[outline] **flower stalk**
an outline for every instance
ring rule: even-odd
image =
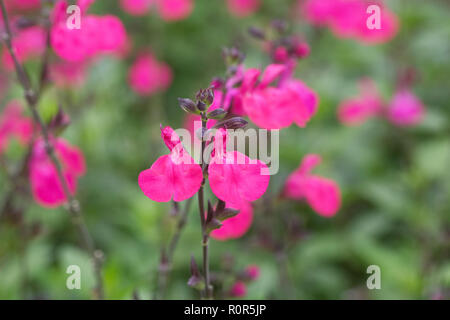
[[[28,108],[32,114],[33,120],[41,130],[47,154],[56,169],[57,175],[62,187],[67,200],[66,208],[72,219],[71,219],[83,242],[85,248],[91,256],[93,263],[96,282],[94,297],[97,299],[104,299],[104,293],[102,275],[102,268],[103,254],[100,250],[96,249],[91,235],[88,230],[78,201],[70,191],[66,180],[62,172],[62,166],[55,153],[53,144],[50,140],[50,135],[47,127],[36,108],[38,100],[38,96],[32,87],[30,79],[22,66],[19,62],[15,52],[13,48],[11,38],[12,36],[10,24],[4,0],[0,0],[0,5],[4,23],[5,31],[2,37],[5,44],[12,58],[14,66],[19,82],[23,89]]]

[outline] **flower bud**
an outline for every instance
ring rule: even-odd
[[[191,99],[185,98],[178,98],[179,105],[185,112],[190,113],[194,113],[194,114],[198,113],[198,111],[195,104]]]
[[[206,104],[204,102],[200,101],[198,101],[196,106],[198,110],[202,111],[202,112],[206,110]]]
[[[265,34],[263,30],[259,28],[251,26],[248,30],[249,34],[255,38],[258,39],[264,40],[265,38]]]
[[[212,104],[214,100],[214,91],[210,88],[206,88],[208,89],[202,89],[197,92],[196,97],[199,101],[201,101],[207,105],[209,105],[208,106]]]
[[[237,215],[240,211],[235,209],[227,208],[224,209],[220,211],[216,211],[215,216],[215,218],[219,220],[219,221],[223,221],[229,218],[231,218]]]
[[[240,117],[234,117],[220,122],[215,125],[214,128],[219,129],[219,128],[232,129],[237,129],[244,128],[248,123],[247,121]]]
[[[219,108],[207,113],[207,118],[212,119],[214,119],[219,120],[224,118],[227,114],[227,113],[224,109],[220,108]]]

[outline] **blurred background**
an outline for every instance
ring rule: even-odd
[[[77,194],[89,229],[97,245],[105,253],[104,274],[106,297],[110,299],[133,299],[133,293],[143,299],[152,298],[155,290],[161,247],[169,241],[176,221],[171,214],[171,203],[154,203],[142,193],[137,182],[138,174],[167,151],[160,137],[159,124],[182,127],[185,114],[177,104],[177,97],[193,97],[198,89],[207,87],[214,76],[223,76],[226,69],[222,55],[223,47],[237,46],[246,56],[245,67],[265,67],[271,61],[261,49],[261,43],[248,35],[247,29],[251,26],[266,28],[274,18],[287,21],[291,33],[301,36],[310,45],[311,55],[298,64],[296,75],[321,96],[318,112],[305,128],[292,126],[280,132],[280,172],[272,177],[266,195],[254,203],[254,223],[242,238],[225,241],[210,240],[212,273],[230,268],[237,272],[252,264],[260,267],[260,277],[248,284],[245,299],[418,299],[449,298],[450,282],[450,122],[449,86],[450,62],[450,5],[449,1],[392,0],[386,1],[399,20],[400,28],[397,36],[387,43],[368,46],[352,39],[340,39],[327,29],[314,27],[299,16],[294,9],[297,1],[263,1],[256,11],[245,17],[235,17],[222,0],[196,0],[191,14],[183,20],[166,22],[153,9],[141,17],[125,13],[117,1],[96,1],[88,11],[94,14],[114,14],[124,22],[132,47],[124,58],[102,57],[89,65],[84,83],[77,88],[47,87],[38,107],[44,118],[50,119],[60,103],[71,119],[71,124],[61,135],[82,150],[86,159],[87,173],[79,181]],[[36,204],[31,197],[19,197],[20,219],[0,222],[0,299],[89,299],[95,282],[89,257],[81,248],[79,239],[64,208],[46,209]],[[393,126],[381,119],[371,119],[359,126],[345,126],[336,118],[337,107],[341,101],[358,93],[358,81],[364,77],[371,77],[386,100],[393,95],[399,72],[412,67],[418,75],[412,89],[426,107],[426,117],[419,125],[406,128]],[[330,219],[323,218],[302,202],[284,201],[273,206],[266,205],[270,198],[279,193],[288,175],[297,168],[304,154],[319,153],[324,161],[314,172],[338,182],[342,192],[342,205],[337,215]],[[201,237],[197,206],[193,205],[174,257],[166,298],[175,299],[199,298],[198,292],[188,286],[190,255],[201,261]],[[141,97],[129,88],[127,72],[141,49],[150,49],[158,60],[167,63],[173,71],[173,81],[167,89],[147,97]],[[23,95],[12,73],[2,69],[1,75],[8,83],[1,96],[2,109],[10,99],[21,99]],[[288,244],[275,250],[261,246],[261,237],[284,239],[288,227],[295,227],[298,236]],[[72,264],[81,266],[82,273],[81,290],[67,290],[65,269]],[[378,265],[381,269],[381,290],[367,290],[368,265]],[[24,147],[13,142],[3,156],[12,164],[23,156]],[[9,185],[6,173],[0,170],[0,195],[6,194]],[[39,73],[39,60],[26,62],[26,69],[31,76]]]

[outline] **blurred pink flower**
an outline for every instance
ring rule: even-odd
[[[388,120],[394,124],[400,126],[411,126],[415,125],[419,123],[424,119],[425,111],[424,107],[421,101],[407,88],[403,88],[396,92],[388,108],[387,115]]]
[[[238,17],[245,17],[250,15],[259,9],[260,5],[260,0],[226,0],[228,9],[232,14]]]
[[[211,237],[217,240],[221,240],[222,241],[226,240],[239,238],[243,236],[249,229],[252,223],[253,219],[253,210],[251,204],[247,202],[242,202],[241,205],[237,205],[226,203],[226,207],[240,210],[240,212],[235,216],[231,218],[227,219],[222,222],[222,226],[218,229],[213,230],[211,233]]]
[[[245,273],[248,278],[252,280],[256,280],[260,275],[260,270],[259,266],[255,265],[250,265],[245,269]]]
[[[347,99],[341,102],[338,107],[338,117],[341,123],[348,125],[358,125],[364,123],[368,119],[380,115],[383,110],[383,102],[378,92],[374,82],[370,79],[364,79],[360,81],[360,92],[358,96],[353,98]]]
[[[254,201],[260,198],[265,192],[268,186],[270,178],[266,164],[258,160],[252,160],[245,155],[237,151],[226,151],[226,132],[223,128],[216,132],[214,143],[214,147],[208,169],[210,187],[213,192],[219,199],[237,206],[242,206],[244,202]]]
[[[92,0],[80,0],[77,2],[81,9],[81,24],[80,29],[69,29],[66,22],[67,19],[65,11],[67,7],[67,2],[63,0],[59,0],[55,5],[51,16],[53,24],[51,31],[51,45],[57,55],[64,60],[71,62],[80,62],[100,54],[111,53],[119,53],[123,51],[127,44],[127,35],[123,24],[119,18],[111,15],[99,16],[85,14]]]
[[[6,105],[0,116],[0,154],[2,154],[7,147],[11,138],[17,138],[20,143],[24,145],[30,141],[32,135],[33,129],[33,125],[31,119],[23,116],[22,112],[22,108],[21,104],[17,101],[13,100]]]
[[[202,169],[191,157],[183,147],[179,138],[171,127],[161,128],[163,140],[171,152],[167,155],[162,156],[157,159],[150,168],[141,172],[138,178],[138,184],[145,195],[153,201],[162,202],[167,202],[172,199],[177,202],[185,200],[196,194],[200,187],[203,179]]]
[[[303,199],[320,215],[326,217],[331,217],[336,214],[340,207],[341,199],[339,186],[332,180],[310,174],[310,171],[321,162],[320,156],[313,154],[309,154],[304,157],[298,169],[291,174],[286,181],[283,193],[285,197],[298,200]]]
[[[67,201],[63,187],[60,181],[55,167],[47,154],[44,141],[42,138],[36,141],[34,145],[32,154],[29,163],[29,174],[32,193],[34,198],[37,203],[45,207],[52,208],[63,204]],[[76,147],[71,146],[68,142],[61,138],[53,138],[52,142],[54,146],[56,155],[59,159],[62,165],[62,172],[70,191],[73,195],[76,191],[78,178],[84,175],[86,171],[85,161],[82,152]]]
[[[120,0],[120,4],[122,9],[131,15],[140,16],[147,14],[150,10],[152,5],[155,0]]]
[[[367,44],[374,44],[387,42],[393,38],[398,32],[398,20],[395,14],[390,11],[381,0],[305,0],[307,1],[299,0],[299,6],[302,13],[310,23],[320,26],[328,25],[336,36],[344,38],[353,38]],[[380,8],[380,29],[369,29],[367,26],[367,21],[370,16],[367,10],[370,5],[378,5]]]
[[[137,58],[129,70],[128,77],[128,81],[131,88],[140,95],[145,96],[151,95],[157,92],[166,90],[170,85],[172,81],[172,72],[170,68],[166,63],[157,61],[153,54],[149,53],[143,53],[137,57]]]
[[[193,0],[157,0],[157,7],[159,14],[163,20],[168,21],[175,21],[184,19],[188,17],[191,13],[193,9]]]
[[[20,63],[22,63],[30,59],[40,56],[44,52],[46,44],[46,40],[45,31],[42,27],[38,26],[33,26],[28,28],[18,31],[17,35],[13,37],[12,42],[13,48],[18,59]],[[4,48],[2,56],[2,63],[4,67],[8,70],[12,70],[14,67],[13,61],[7,49]]]
[[[271,64],[266,69],[263,74],[259,83],[257,83],[260,73],[259,69],[246,69],[241,87],[242,105],[245,112],[252,121],[257,125],[263,128],[270,129],[280,129],[290,126],[293,122],[302,127],[307,123],[316,112],[318,104],[318,95],[299,80],[288,77],[279,83],[278,86],[268,86],[274,81],[281,78],[282,74],[290,71],[286,65],[276,64]]]
[[[238,281],[234,283],[230,290],[230,295],[237,298],[244,297],[247,293],[247,287],[245,283],[241,281]]]

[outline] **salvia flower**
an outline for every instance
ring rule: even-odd
[[[377,90],[373,81],[369,79],[363,79],[360,83],[360,92],[358,96],[342,101],[338,107],[338,118],[343,124],[350,125],[358,125],[363,123],[370,118],[380,115],[383,110],[383,101]]]
[[[182,20],[188,17],[191,13],[193,9],[193,0],[157,0],[157,9],[162,19],[166,21],[175,21]]]
[[[67,200],[63,187],[58,176],[57,170],[47,154],[44,140],[41,138],[34,143],[32,154],[29,161],[29,176],[31,184],[31,188],[33,196],[36,202],[45,207],[52,208],[64,204]],[[78,178],[84,175],[86,171],[86,167],[84,157],[80,149],[71,145],[62,138],[51,138],[54,150],[62,166],[62,173],[70,192],[75,195]]]
[[[260,274],[260,270],[259,266],[255,265],[250,265],[246,267],[245,271],[245,275],[251,280],[255,280],[259,278]]]
[[[299,200],[303,199],[320,215],[326,217],[331,217],[335,215],[340,208],[341,200],[340,190],[339,187],[335,181],[311,174],[310,171],[321,162],[320,156],[313,154],[309,154],[304,157],[298,169],[291,174],[286,181],[283,194],[288,198]]]
[[[145,96],[151,95],[157,92],[163,91],[170,86],[173,77],[171,69],[166,63],[158,61],[152,53],[144,53],[139,55],[129,70],[128,77],[129,85],[134,91],[140,95]]]
[[[259,9],[260,5],[260,0],[226,0],[228,9],[232,15],[239,17],[245,17],[250,15]]]
[[[203,174],[200,165],[196,164],[192,158],[184,148],[178,136],[171,127],[161,128],[162,139],[171,152],[167,155],[162,156],[157,159],[150,168],[141,172],[138,178],[138,184],[145,195],[152,200],[159,202],[167,202],[172,199],[177,202],[185,200],[196,194],[200,187],[203,179]]]
[[[283,73],[289,72],[288,66],[280,64],[271,64],[265,70],[261,77],[259,69],[248,69],[245,72],[240,90],[242,105],[245,112],[253,123],[263,128],[270,129],[281,129],[289,126],[294,122],[299,126],[304,127],[317,110],[318,104],[318,95],[308,87],[301,81],[293,78],[281,79]],[[276,80],[280,80],[277,86],[269,86]]]
[[[100,16],[87,14],[86,12],[93,1],[91,0],[80,0],[76,3],[80,6],[81,11],[80,28],[69,29],[67,25],[67,19],[66,14],[67,2],[63,0],[59,0],[55,5],[52,14],[51,45],[56,54],[62,59],[71,62],[80,62],[98,55],[111,53],[118,54],[122,52],[127,45],[127,35],[123,24],[120,19],[112,15],[108,15]]]
[[[216,229],[211,232],[211,237],[217,240],[226,240],[240,238],[248,231],[251,226],[253,219],[253,209],[250,203],[246,202],[242,202],[240,205],[236,205],[228,203],[226,203],[226,207],[229,208],[238,209],[239,213],[235,216],[227,219],[222,222],[222,226],[220,228]]]
[[[390,103],[388,107],[387,116],[388,120],[394,124],[400,126],[411,126],[415,125],[419,123],[423,120],[425,113],[424,107],[422,103],[409,89],[405,88],[400,88],[395,94]]]
[[[236,281],[233,285],[230,290],[230,295],[233,297],[239,298],[244,297],[247,293],[247,287],[245,283],[241,281]]]
[[[22,115],[22,107],[20,103],[16,101],[12,101],[7,104],[0,117],[0,155],[6,149],[8,145],[11,138],[17,138],[21,144],[26,145],[30,140],[32,135],[33,129],[32,120]]]
[[[32,26],[27,28],[23,29],[17,31],[17,35],[12,39],[12,43],[13,49],[18,60],[21,63],[25,62],[29,60],[40,56],[44,52],[46,43],[45,31],[42,27],[38,26]],[[13,70],[14,66],[13,61],[7,49],[5,47],[2,56],[2,63],[4,67],[8,70]]]
[[[237,151],[226,151],[226,130],[221,129],[217,131],[214,140],[214,149],[211,155],[212,157],[208,169],[208,176],[211,189],[216,196],[223,201],[239,206],[243,205],[243,203],[257,200],[264,194],[268,186],[270,178],[266,164],[256,159],[254,160]]]
[[[352,38],[367,44],[374,44],[387,42],[393,38],[398,32],[398,20],[395,14],[390,11],[388,7],[386,7],[382,1],[360,0],[309,0],[303,1],[298,0],[299,6],[301,12],[310,23],[320,26],[328,26],[337,37],[346,38]],[[379,5],[380,11],[380,28],[369,29],[367,25],[367,20],[369,16],[367,12],[368,7],[373,4]]]
[[[120,4],[122,9],[128,13],[128,14],[136,16],[141,16],[147,14],[151,8],[152,3],[153,4],[154,0],[120,0]]]

